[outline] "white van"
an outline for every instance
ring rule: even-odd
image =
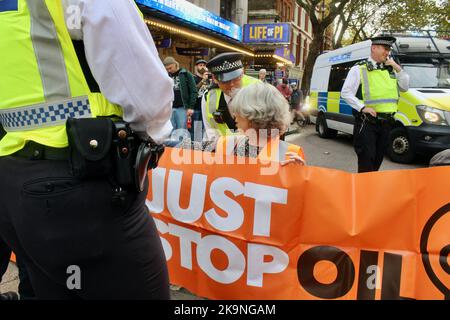
[[[413,161],[417,153],[431,155],[450,147],[450,41],[431,37],[430,32],[410,34],[399,34],[391,33],[397,40],[392,51],[393,56],[410,76],[410,91],[401,94],[398,111],[395,116],[396,124],[390,135],[390,144],[387,152],[392,161],[403,163],[409,163]],[[310,117],[312,122],[316,124],[316,130],[321,138],[334,138],[339,131],[353,135],[354,118],[352,114],[352,108],[339,96],[349,70],[359,61],[366,59],[370,56],[371,40],[362,42],[322,54],[317,59],[314,66],[310,89]]]

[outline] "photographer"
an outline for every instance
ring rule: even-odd
[[[196,104],[194,111],[192,115],[192,125],[189,129],[191,136],[191,140],[194,140],[194,133],[196,129],[198,133],[203,133],[203,125],[202,116],[201,103],[203,96],[210,86],[211,82],[210,75],[206,66],[206,61],[202,59],[196,61],[195,67],[195,71],[194,76],[197,87],[198,93]],[[200,142],[202,139],[202,134],[197,137]]]

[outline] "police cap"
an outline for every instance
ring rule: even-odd
[[[196,65],[197,65],[201,63],[207,64],[206,63],[208,62],[206,60],[200,59],[196,61],[195,64]]]
[[[207,67],[214,75],[219,81],[224,82],[230,81],[237,78],[242,75],[243,71],[243,64],[242,62],[243,54],[235,52],[229,52],[220,54],[208,61]]]
[[[392,48],[392,45],[396,42],[396,38],[391,36],[384,35],[380,35],[372,38],[371,37],[372,45],[383,45]]]

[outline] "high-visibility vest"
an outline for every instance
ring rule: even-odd
[[[363,102],[365,106],[372,108],[378,113],[393,113],[397,112],[398,107],[399,93],[397,81],[396,77],[391,77],[389,71],[385,70],[375,70],[369,71],[366,64],[362,64],[359,66],[360,70],[362,91]]]
[[[261,160],[269,160],[281,162],[281,161],[288,160],[287,152],[291,152],[296,154],[300,156],[305,161],[305,155],[303,150],[300,146],[283,141],[278,138],[270,140],[267,144],[260,152],[257,157]],[[217,141],[216,150],[217,152],[218,150],[224,154],[230,155],[234,154],[234,151],[239,142],[245,136],[238,136],[229,135],[225,136],[221,136]]]
[[[231,133],[230,129],[226,123],[221,124],[217,123],[214,119],[214,112],[218,111],[221,96],[223,91],[219,88],[214,88],[207,92],[205,99],[206,105],[206,116],[208,122],[213,129],[217,129],[221,135],[226,135]],[[242,79],[242,87],[245,87],[257,82],[260,80],[244,75]]]
[[[68,117],[78,118],[102,116],[122,116],[123,112],[120,107],[109,102],[102,94],[91,92],[81,67],[65,22],[63,8],[60,0],[17,0],[18,5],[17,10],[0,12],[0,50],[1,54],[0,65],[0,120],[7,133],[0,143],[0,156],[9,155],[23,148],[26,142],[31,140],[47,146],[59,148],[68,146],[65,124]]]

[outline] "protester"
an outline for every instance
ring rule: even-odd
[[[276,88],[269,84],[265,84],[258,82],[241,89],[236,95],[230,105],[230,111],[234,118],[240,134],[239,136],[233,135],[217,137],[214,141],[203,142],[202,144],[196,143],[183,144],[182,147],[187,148],[193,148],[199,150],[215,150],[223,144],[233,143],[236,145],[232,148],[225,148],[231,151],[233,155],[258,158],[269,145],[271,150],[280,150],[273,159],[280,162],[284,165],[293,162],[304,164],[305,160],[304,153],[301,147],[280,140],[280,136],[286,132],[290,123],[290,117],[289,106],[284,97],[280,94]]]

